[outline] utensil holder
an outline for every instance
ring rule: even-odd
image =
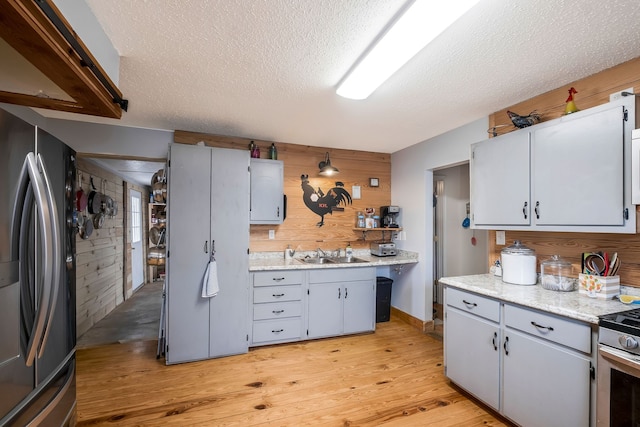
[[[620,294],[620,280],[619,276],[602,276],[579,273],[579,293],[593,298],[606,299],[612,299]]]

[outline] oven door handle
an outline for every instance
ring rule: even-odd
[[[620,364],[631,369],[640,370],[640,355],[633,354],[620,350],[607,347],[600,345],[599,348],[599,354],[606,359]]]

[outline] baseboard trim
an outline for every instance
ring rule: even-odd
[[[392,306],[391,309],[391,315],[406,323],[411,326],[420,331],[424,333],[433,330],[435,326],[433,321],[423,321],[419,319]]]

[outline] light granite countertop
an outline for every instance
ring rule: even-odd
[[[631,310],[640,307],[636,305],[629,305],[621,303],[618,299],[608,300],[592,298],[575,291],[571,292],[563,292],[547,290],[538,285],[524,286],[505,283],[498,277],[491,274],[482,274],[453,277],[443,277],[438,281],[444,285],[472,292],[504,301],[509,302],[597,325],[599,316],[607,314]],[[640,289],[621,286],[621,293],[636,295],[640,294]]]
[[[359,263],[334,263],[316,264],[306,263],[300,260],[305,256],[314,256],[315,252],[296,253],[292,259],[285,259],[283,252],[259,252],[250,254],[249,267],[250,272],[282,270],[323,269],[348,268],[376,267],[381,266],[398,266],[410,264],[414,264],[418,262],[418,254],[414,252],[399,250],[397,256],[378,257],[372,256],[368,250],[355,250],[353,256],[367,261]]]

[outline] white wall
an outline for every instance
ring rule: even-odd
[[[487,138],[488,118],[484,118],[392,154],[391,158],[392,168],[392,204],[401,207],[400,223],[406,233],[406,241],[396,241],[398,248],[418,252],[419,256],[419,263],[404,270],[403,274],[393,276],[392,306],[423,321],[432,321],[433,269],[433,203],[432,198],[433,190],[433,170],[469,161],[469,145]]]

